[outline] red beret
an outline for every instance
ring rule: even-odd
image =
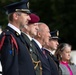
[[[29,22],[30,23],[35,23],[39,22],[40,19],[39,16],[38,16],[35,14],[32,13],[29,15],[31,19]]]

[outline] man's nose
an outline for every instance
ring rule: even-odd
[[[28,20],[31,20],[30,16],[28,16]]]

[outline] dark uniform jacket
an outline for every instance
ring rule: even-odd
[[[55,56],[47,50],[45,48],[45,51],[52,65],[53,69],[52,70],[52,74],[53,74],[56,75],[54,74],[58,75],[62,75],[61,69],[59,67],[59,62]],[[54,73],[54,71],[55,71],[55,72]]]
[[[28,51],[25,45],[23,44],[25,43],[24,40],[21,35],[20,35],[11,28],[9,27],[7,27],[5,31],[3,31],[2,35],[1,33],[0,42],[1,42],[4,35],[6,36],[5,40],[2,47],[0,51],[1,53],[1,59],[3,74],[1,75],[35,75],[34,67],[30,56]],[[17,43],[18,49],[18,51],[16,48],[14,44],[12,44],[13,42],[11,40],[10,34],[13,35],[13,36],[15,39]]]
[[[51,68],[50,64],[46,58],[45,57],[38,45],[34,40],[32,41],[38,51],[40,60],[41,60],[42,68],[42,75],[52,75],[51,72]]]
[[[37,49],[39,53],[40,58],[42,66],[42,75],[60,75],[59,72],[58,66],[59,64],[57,59],[53,57],[47,52],[46,53],[47,58],[46,58],[39,47],[37,43],[33,40],[33,43]]]
[[[42,71],[41,68],[41,63],[39,59],[38,52],[34,46],[31,41],[25,33],[22,33],[23,36],[25,40],[25,44],[26,44],[31,57],[32,61],[34,65],[34,70],[35,68],[36,75],[42,75],[41,72]]]

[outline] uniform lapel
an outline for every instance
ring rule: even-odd
[[[44,55],[39,47],[35,41],[34,40],[32,41],[38,51],[39,55],[39,57],[41,60],[47,67],[48,69],[48,64],[47,63],[48,61]]]

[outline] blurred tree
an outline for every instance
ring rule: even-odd
[[[60,31],[60,36],[62,40],[59,42],[67,42],[73,45],[73,49],[76,49],[76,45],[75,47],[76,42],[75,37],[76,39],[76,32],[75,34],[76,24],[76,20],[75,22],[76,18],[75,20],[76,16],[76,0],[29,0],[30,4],[30,8],[33,13],[35,13],[40,16],[41,21],[46,23],[50,28],[51,31],[57,29]],[[7,16],[5,14],[4,6],[8,4],[14,2],[19,1],[21,0],[0,0],[0,25],[2,25],[4,29],[5,25],[6,27],[7,21]]]
[[[0,26],[1,24],[3,29],[4,29],[7,23],[7,17],[6,12],[4,7],[9,4],[20,0],[0,0]]]

